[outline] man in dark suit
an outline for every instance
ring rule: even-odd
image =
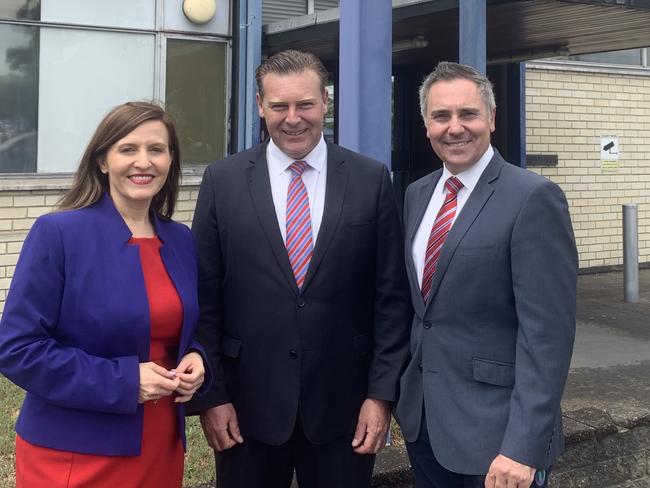
[[[259,116],[265,120],[271,140],[209,166],[203,178],[193,224],[198,245],[200,316],[197,339],[206,347],[215,379],[212,390],[195,402],[207,440],[217,452],[217,487],[289,487],[295,469],[300,487],[369,487],[375,454],[385,443],[391,403],[396,400],[399,376],[408,355],[408,325],[410,305],[403,255],[403,240],[388,170],[381,163],[323,141],[323,118],[327,110],[326,71],[316,56],[298,51],[284,51],[265,60],[257,70]]]
[[[418,487],[452,488],[456,487],[523,488],[546,485],[546,474],[563,449],[560,402],[570,363],[575,331],[575,309],[577,270],[577,254],[566,198],[558,186],[544,178],[508,163],[491,147],[490,136],[494,129],[495,101],[489,80],[469,66],[443,62],[425,79],[420,91],[420,101],[428,139],[445,166],[410,185],[405,202],[406,262],[415,314],[411,335],[411,361],[401,379],[401,393],[395,413],[401,425]]]

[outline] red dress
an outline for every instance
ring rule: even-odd
[[[144,418],[141,456],[98,456],[45,448],[31,444],[16,436],[16,488],[178,488],[182,486],[184,455],[179,429],[177,408],[172,396],[163,398],[156,402],[145,402],[144,407]],[[132,238],[129,243],[140,246],[140,254],[150,311],[151,325],[150,360],[168,369],[173,369],[176,365],[182,322],[182,304],[175,288],[167,273],[159,253],[160,243],[157,237],[149,238]]]

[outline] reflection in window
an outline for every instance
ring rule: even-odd
[[[15,20],[19,19],[32,20],[40,20],[40,8],[41,4],[40,0],[0,0],[0,18],[10,19]],[[0,44],[1,47],[4,44]]]
[[[642,49],[629,49],[627,50],[614,51],[590,54],[576,55],[569,56],[570,60],[596,63],[641,66],[642,64]]]
[[[154,94],[154,64],[155,38],[153,34],[123,33],[41,27],[39,106],[38,172],[71,172],[76,169],[84,149],[97,125],[105,114],[116,105],[132,100],[152,99]]]
[[[31,172],[36,171],[37,147],[39,74],[38,62],[39,58],[39,32],[37,27],[25,26],[0,25],[0,173]]]
[[[223,158],[226,150],[225,138],[226,108],[226,44],[175,39],[169,39],[167,43],[166,87],[166,106],[178,125],[182,160],[183,164],[204,164]]]
[[[328,94],[328,110],[325,116],[324,120],[323,129],[324,139],[328,142],[335,143],[335,86],[333,83],[329,83],[326,87],[326,90]]]
[[[125,28],[153,29],[155,25],[155,0],[121,0],[99,1],[77,0],[41,0],[41,21],[48,22],[79,24]]]

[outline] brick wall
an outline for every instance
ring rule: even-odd
[[[0,191],[0,313],[3,309],[6,296],[23,241],[29,229],[37,217],[52,210],[63,193],[63,190],[22,190],[18,191]],[[184,186],[179,193],[179,198],[174,216],[175,220],[190,225],[198,192],[198,186]]]
[[[526,73],[526,115],[527,137],[526,146],[528,154],[558,154],[558,166],[545,168],[528,168],[551,179],[562,187],[568,199],[579,251],[581,268],[622,265],[622,204],[638,203],[639,241],[640,262],[650,262],[650,77],[639,74],[582,72],[556,66],[532,63],[528,65]],[[600,152],[600,135],[618,135],[620,147],[619,168],[617,172],[606,172],[601,169]]]

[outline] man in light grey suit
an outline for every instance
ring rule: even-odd
[[[575,331],[575,308],[577,273],[577,253],[566,198],[558,186],[542,177],[508,163],[490,145],[496,113],[491,82],[472,67],[443,62],[426,78],[420,90],[420,101],[428,139],[445,166],[412,184],[406,192],[404,211],[407,266],[415,314],[411,336],[411,361],[401,379],[401,392],[395,413],[401,425],[418,487],[452,488],[456,487],[517,488],[546,485],[546,474],[563,449],[560,403],[570,363]]]

